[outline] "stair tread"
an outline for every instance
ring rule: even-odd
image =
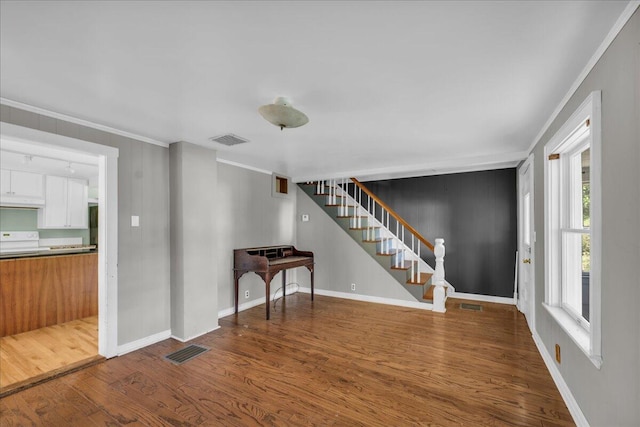
[[[401,251],[394,249],[392,250],[391,250],[387,253],[385,253],[377,252],[376,255],[383,256],[391,256],[395,255]]]
[[[405,261],[402,265],[394,266],[391,267],[392,270],[407,270],[411,269],[411,266],[412,262],[410,261]]]

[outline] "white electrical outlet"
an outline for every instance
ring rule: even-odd
[[[250,292],[251,291],[247,290],[245,292],[245,299],[248,299],[250,296]]]
[[[357,284],[353,283],[351,285],[351,291],[355,291],[356,289],[356,285]]]

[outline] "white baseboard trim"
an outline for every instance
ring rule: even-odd
[[[554,360],[547,350],[536,331],[532,335],[534,341],[563,399],[574,421],[578,427],[589,427],[589,424],[568,386],[564,380],[554,361]]]
[[[320,289],[314,289],[314,294],[319,295],[352,300],[398,306],[412,308],[427,310],[432,310],[434,306],[430,303],[423,303],[416,301],[409,301],[385,298],[365,295],[346,293]],[[299,292],[307,293],[311,292],[310,288],[300,287]]]
[[[171,337],[171,330],[167,330],[160,332],[138,340],[122,345],[118,346],[117,353],[118,357],[128,353],[148,346],[156,343],[162,341]]]
[[[452,292],[447,298],[464,299],[485,302],[505,304],[512,305],[516,305],[516,301],[512,298],[475,294],[456,292]]]
[[[266,302],[266,297],[262,297],[257,299],[249,301],[239,305],[238,311],[240,312],[249,309]],[[218,311],[218,318],[226,317],[235,313],[235,308],[234,306]],[[298,292],[300,286],[296,283],[290,283],[286,285],[288,295]],[[281,289],[277,289],[275,293],[271,295],[271,299],[276,298],[280,298],[282,295]]]
[[[171,338],[183,343],[195,339],[208,333],[216,330],[220,328],[221,327],[219,325],[215,327],[202,333],[201,333],[184,339],[171,334]]]

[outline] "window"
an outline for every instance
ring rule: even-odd
[[[272,184],[271,189],[272,197],[288,199],[292,198],[292,194],[289,190],[291,191],[290,178],[280,174],[272,173]]]
[[[600,313],[600,273],[599,269],[600,231],[600,170],[599,166],[600,152],[600,92],[593,92],[564,125],[545,146],[545,241],[546,263],[545,306],[552,316],[599,369],[601,362]]]

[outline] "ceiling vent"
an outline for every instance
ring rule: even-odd
[[[228,146],[232,146],[249,142],[249,140],[238,136],[233,134],[226,134],[210,138],[210,140]]]

